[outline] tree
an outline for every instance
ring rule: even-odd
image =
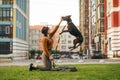
[[[59,51],[57,50],[51,50],[51,53],[54,54],[59,54]]]
[[[42,51],[41,50],[37,50],[36,53],[41,54],[42,54]]]
[[[31,54],[31,58],[34,58],[36,51],[34,50],[30,50],[29,53]]]

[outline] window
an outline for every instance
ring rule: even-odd
[[[0,25],[0,34],[2,34],[2,27]]]
[[[98,15],[98,18],[104,17],[104,7],[105,6],[101,5],[98,7],[98,13],[99,11]]]
[[[104,3],[104,0],[98,0],[99,3]]]
[[[60,49],[66,49],[66,46],[64,45],[60,47],[62,48]]]
[[[0,7],[0,21],[2,21],[2,9]]]
[[[3,0],[3,4],[8,4],[9,1],[7,0]]]
[[[2,4],[13,4],[13,0],[0,0]]]
[[[6,10],[8,9],[3,9],[3,17],[6,17]]]
[[[111,17],[108,17],[108,28],[112,27],[111,26]]]
[[[88,41],[89,40],[85,39],[85,43],[87,46],[88,42]]]
[[[68,38],[71,38],[70,34],[69,36],[68,34]]]
[[[2,4],[2,0],[0,0],[0,4]]]
[[[109,3],[108,1],[107,8],[107,13],[110,13],[111,5],[110,1]]]
[[[111,38],[109,38],[109,50],[111,50]]]
[[[26,12],[26,7],[27,9],[26,2],[27,4],[26,0],[16,0],[17,5],[20,9],[21,7],[21,9],[25,14]]]
[[[12,8],[1,8],[0,11],[0,21],[12,21],[12,15],[13,17],[12,12]]]
[[[5,34],[5,27],[2,27],[2,33]]]
[[[100,32],[104,32],[104,21],[102,19],[100,22]]]
[[[6,26],[6,34],[10,34],[10,27],[8,26]]]
[[[12,48],[10,51],[10,42],[1,42],[0,45],[1,45],[0,48],[0,54],[7,54],[12,53]]]
[[[11,7],[10,13],[10,17],[14,16],[13,15],[13,9]]]
[[[71,40],[68,40],[68,43],[71,43]]]
[[[10,34],[10,25],[1,25],[0,28],[0,37],[3,37],[1,38],[6,37],[13,37],[11,36],[12,32]]]
[[[100,17],[104,17],[104,7],[103,4],[100,8]]]
[[[100,3],[104,3],[104,0],[100,0]]]
[[[13,0],[9,0],[9,3],[12,4],[13,4]]]
[[[66,43],[66,40],[62,40],[61,43],[64,44]]]
[[[34,40],[32,40],[32,44],[34,44]]]

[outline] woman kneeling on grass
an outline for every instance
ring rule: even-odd
[[[42,59],[44,66],[41,66],[35,65],[31,63],[29,67],[29,71],[40,69],[38,70],[46,70],[44,71],[48,70],[51,70],[52,69],[52,65],[51,61],[54,59],[50,52],[52,48],[53,44],[53,39],[52,38],[55,33],[58,29],[62,21],[62,17],[60,21],[58,24],[59,25],[54,26],[56,27],[52,30],[52,32],[49,31],[49,27],[43,27],[42,30],[43,31],[41,31],[44,36],[42,39],[42,46],[43,48]]]

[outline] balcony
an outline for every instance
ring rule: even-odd
[[[104,0],[98,0],[98,4],[104,3]]]
[[[0,34],[0,38],[12,38],[14,36],[11,34],[2,34],[4,33]]]
[[[104,27],[100,27],[99,30],[99,32],[104,32]]]

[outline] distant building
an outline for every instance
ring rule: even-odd
[[[90,38],[89,36],[90,40],[89,38],[90,44],[89,46],[90,54],[92,54],[92,52],[96,50],[95,37],[95,35],[97,32],[96,28],[97,30],[96,25],[96,0],[90,0],[89,7],[90,5],[89,10],[90,10],[89,15],[89,22],[90,20],[89,25],[89,32]]]
[[[108,57],[120,57],[120,0],[107,0],[107,14],[106,12],[107,20],[107,29],[106,27],[107,31],[107,35],[106,37],[107,43],[107,49]]]
[[[96,51],[105,54],[103,55],[107,55],[105,52],[105,43],[104,45],[105,41],[105,20],[106,14],[105,16],[106,11],[105,0],[91,0],[91,4],[90,7],[91,13],[90,17],[91,21],[90,19],[91,23],[90,27],[91,26],[90,28],[91,30],[90,29],[91,35],[90,39],[91,41],[91,49],[89,50],[92,50],[91,53],[94,51]]]
[[[29,26],[29,0],[0,0],[0,54],[12,54],[10,53],[17,54],[23,54],[28,52],[28,42]]]
[[[89,41],[89,36],[90,38],[89,33],[89,4],[90,0],[79,0],[79,13],[80,19],[78,20],[80,20],[79,24],[80,22],[79,27],[79,28],[82,33],[84,39],[82,45],[82,50],[84,54],[87,54],[89,49],[90,42]]]
[[[80,6],[80,28],[84,36],[84,44],[82,45],[83,49],[88,49],[89,53],[91,54],[94,52],[92,51],[97,51],[101,53],[107,58],[109,58],[120,57],[120,0],[79,0]],[[88,35],[88,37],[85,36]],[[85,43],[89,42],[88,43],[88,44]],[[90,14],[87,14],[88,13]]]
[[[41,39],[43,35],[42,36],[41,29],[44,27],[40,25],[33,25],[35,26],[30,26],[30,34],[28,35],[30,35],[29,39],[30,43],[29,46],[30,44],[30,50],[42,50],[42,44]]]

